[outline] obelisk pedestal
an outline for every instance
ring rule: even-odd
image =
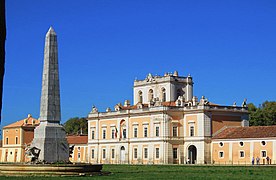
[[[34,131],[34,138],[31,146],[40,149],[38,160],[48,163],[63,162],[69,162],[69,148],[68,143],[66,139],[66,133],[64,129],[60,124],[61,117],[60,112],[60,97],[59,78],[58,63],[57,40],[57,36],[55,32],[51,26],[46,35],[45,41],[44,58],[43,74],[42,83],[42,89],[40,107],[40,124]]]

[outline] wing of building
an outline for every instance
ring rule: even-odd
[[[34,118],[29,114],[27,118],[21,120],[11,124],[4,127],[3,126],[2,141],[2,146],[0,149],[0,155],[1,153],[0,160],[2,162],[25,162],[28,160],[25,155],[25,150],[26,146],[30,144],[32,142],[34,135],[34,131],[35,127],[39,125],[39,121],[38,120]]]
[[[250,127],[236,127],[228,128],[214,136],[212,140],[212,155],[213,163],[218,164],[247,164],[251,163],[260,164],[276,164],[276,126],[252,126]]]
[[[87,148],[88,136],[86,135],[68,135],[67,138],[68,144],[71,146],[73,146],[73,151],[69,160],[72,162],[84,163],[88,162],[88,158],[87,154],[88,154]]]

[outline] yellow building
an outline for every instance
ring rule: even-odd
[[[139,164],[183,164],[188,163],[197,164],[212,163],[211,142],[214,134],[221,131],[227,126],[248,126],[248,112],[244,102],[242,108],[235,105],[231,106],[220,106],[209,102],[204,96],[199,100],[193,94],[193,82],[191,76],[183,77],[179,76],[177,71],[172,74],[167,73],[163,76],[153,76],[150,74],[143,80],[135,80],[134,85],[134,94],[133,98],[134,105],[131,105],[127,99],[124,104],[118,104],[114,107],[114,111],[107,107],[106,112],[99,112],[95,106],[88,116],[88,162],[95,163],[116,163]]]
[[[2,148],[0,148],[1,154],[0,158],[1,157],[0,161],[3,162],[26,162],[25,151],[25,147],[31,143],[33,139],[34,135],[34,128],[39,125],[39,121],[36,119],[34,119],[30,114],[26,119],[24,119],[3,127],[2,140]]]
[[[276,164],[276,126],[253,126],[251,127],[237,127],[227,128],[223,131],[214,136],[212,140],[212,158],[214,164],[252,164],[252,160],[254,159],[254,164],[262,164]]]
[[[68,143],[70,146],[74,146],[73,154],[70,155],[72,156],[69,160],[74,163],[84,163],[88,161],[87,157],[87,146],[88,136],[86,135],[68,135],[67,138]]]

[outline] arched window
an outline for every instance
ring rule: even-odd
[[[125,138],[127,137],[126,126],[126,122],[123,118],[120,122],[120,138],[126,139]]]
[[[143,103],[143,96],[142,91],[139,91],[138,94],[138,101],[139,103]]]
[[[152,101],[154,97],[153,92],[153,90],[151,88],[148,93],[148,100],[151,101]]]
[[[166,89],[164,88],[161,89],[162,93],[162,102],[166,102]]]

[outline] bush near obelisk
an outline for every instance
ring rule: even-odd
[[[80,117],[73,117],[75,118],[71,118],[67,121],[66,121],[64,125],[66,133],[72,135],[87,134],[88,132],[88,126],[87,119],[83,117],[79,118]]]

